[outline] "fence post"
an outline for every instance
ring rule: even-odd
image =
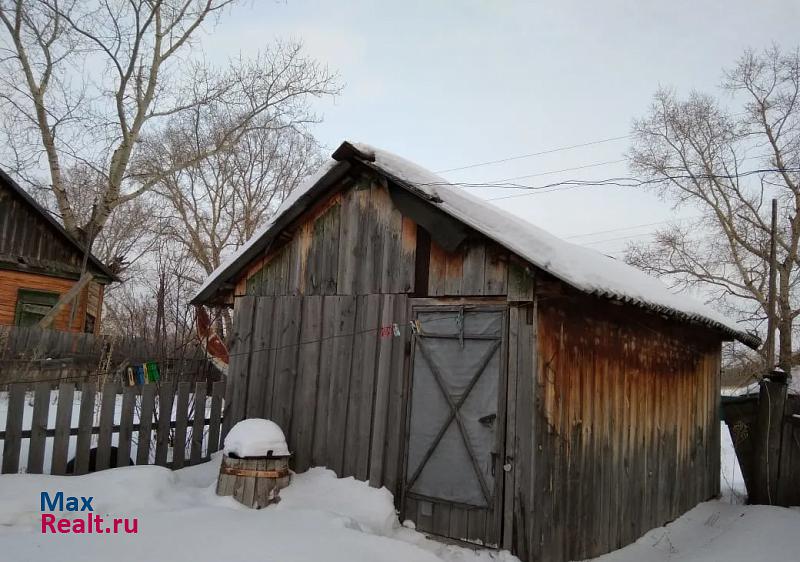
[[[787,392],[787,374],[782,371],[773,371],[762,379],[760,387],[758,419],[758,433],[756,447],[755,491],[750,498],[751,502],[757,504],[775,505],[778,500],[777,494],[783,429]]]
[[[9,386],[8,406],[3,453],[2,473],[17,473],[19,468],[19,459],[21,447],[21,439],[25,394],[25,385],[17,383]]]

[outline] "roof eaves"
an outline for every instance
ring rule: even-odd
[[[698,315],[688,314],[677,310],[607,291],[595,291],[591,293],[587,293],[580,288],[575,286],[568,280],[546,268],[532,264],[533,266],[548,272],[567,284],[586,294],[592,294],[605,298],[609,298],[684,321],[703,325],[720,331],[753,349],[758,349],[762,342],[758,336],[742,331],[735,331],[722,324]],[[348,142],[344,142],[334,153],[333,157],[338,160],[355,159],[363,165],[387,177],[409,191],[435,205],[446,213],[447,209],[440,207],[441,200],[432,196],[409,182],[384,169],[380,165],[375,163],[375,158],[373,154],[365,153]],[[511,248],[506,249],[513,252]]]
[[[60,223],[14,180],[4,170],[0,169],[0,179],[5,183],[30,206],[40,215],[58,232],[61,237],[65,239],[81,253],[85,253],[86,248],[81,244],[71,235],[66,230]],[[118,276],[114,273],[94,255],[90,253],[89,260],[93,266],[100,270],[111,281],[119,281]]]

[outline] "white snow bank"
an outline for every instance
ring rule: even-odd
[[[281,503],[261,510],[246,509],[230,497],[217,497],[214,491],[221,455],[216,453],[212,462],[172,472],[164,468],[149,466],[126,467],[78,477],[59,477],[35,475],[2,475],[0,482],[0,559],[24,562],[48,562],[53,560],[135,562],[147,561],[196,562],[200,560],[223,560],[227,562],[344,562],[359,561],[382,562],[511,562],[517,559],[507,553],[459,548],[430,541],[419,533],[399,527],[393,508],[392,497],[385,489],[377,490],[352,479],[337,479],[332,471],[317,469],[294,476],[291,486],[281,491]],[[113,534],[54,535],[41,533],[39,504],[41,491],[54,492],[61,489],[66,495],[93,496],[94,513],[106,517],[138,517],[138,535]],[[82,517],[86,514],[64,512],[65,516]]]
[[[721,501],[736,504],[742,504],[746,503],[747,497],[747,491],[739,462],[736,455],[730,431],[724,422],[720,422],[721,440],[720,487],[721,495]]]
[[[212,462],[176,471],[150,466],[125,467],[78,477],[59,477],[35,475],[0,475],[0,559],[24,562],[45,562],[50,560],[136,562],[143,560],[189,562],[201,560],[224,560],[228,562],[348,562],[356,560],[375,562],[512,562],[517,559],[505,552],[467,549],[432,541],[412,529],[400,527],[394,512],[391,494],[350,478],[339,479],[330,471],[319,467],[294,477],[290,486],[281,492],[282,502],[260,510],[247,509],[229,497],[216,497],[214,490],[221,454],[215,454]],[[706,502],[665,527],[650,531],[634,544],[596,560],[606,562],[690,562],[699,561],[750,562],[754,560],[795,560],[800,549],[800,511],[774,507],[733,505],[722,502]],[[94,513],[106,517],[138,517],[138,535],[89,534],[69,536],[40,533],[40,491],[57,492],[78,496],[93,496]],[[64,512],[64,516],[81,517],[86,514]]]
[[[239,422],[233,426],[227,435],[224,442],[224,453],[243,457],[255,457],[266,456],[270,454],[278,456],[288,456],[289,452],[283,431],[278,425],[270,420],[255,418],[250,418]]]
[[[667,526],[651,530],[634,544],[596,559],[599,562],[692,562],[696,561],[749,562],[756,560],[797,560],[800,552],[800,511],[777,507],[732,505],[722,502],[705,502]]]

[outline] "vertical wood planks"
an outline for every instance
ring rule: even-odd
[[[96,469],[101,470],[109,468],[112,442],[112,434],[114,422],[114,416],[116,405],[116,399],[119,388],[118,384],[113,382],[106,382],[103,387],[101,398],[101,407],[99,424],[99,433],[97,442]],[[124,462],[119,464],[125,466]]]
[[[350,189],[342,195],[340,226],[337,281],[338,292],[344,294],[355,294],[356,279],[359,270],[358,265],[363,254],[365,241],[360,234],[361,220],[358,198],[354,189]]]
[[[174,383],[161,383],[158,395],[158,424],[156,438],[155,464],[161,466],[167,466],[170,434],[170,425],[176,388]]]
[[[486,251],[485,244],[481,241],[470,244],[467,248],[463,260],[461,290],[460,294],[465,295],[483,295],[485,287],[485,269]]]
[[[392,355],[392,338],[381,338],[378,346],[377,369],[375,387],[375,397],[373,411],[371,444],[370,449],[369,480],[370,486],[379,487],[383,485],[385,456],[384,452],[387,435],[388,412],[389,406],[389,395],[391,391]],[[387,326],[392,323],[394,311],[395,295],[385,295],[382,300],[381,319],[381,326]]]
[[[43,470],[44,453],[45,449],[48,420],[50,389],[50,383],[46,382],[35,383],[34,390],[34,406],[32,415],[31,434],[28,456],[27,473],[37,474],[41,474]]]
[[[96,384],[93,382],[84,382],[81,386],[81,401],[79,415],[79,427],[76,446],[75,467],[75,474],[79,475],[88,473],[90,455],[91,441],[94,411],[96,392]]]
[[[366,480],[368,475],[370,440],[376,360],[376,352],[379,340],[381,295],[367,295],[358,298],[351,374],[349,402],[348,401],[345,447],[345,460],[343,470],[343,476],[354,476],[361,480]]]
[[[210,423],[208,433],[208,442],[207,453],[209,456],[217,451],[221,448],[220,437],[220,427],[223,397],[225,392],[225,381],[218,381],[212,384]]]
[[[2,473],[17,473],[19,469],[19,459],[21,447],[21,439],[25,394],[25,385],[18,383],[9,385],[8,408],[6,419],[5,435],[3,453]]]
[[[146,384],[142,386],[141,393],[139,424],[136,463],[140,465],[149,464],[151,444],[153,416],[154,411],[156,386],[153,384]]]
[[[203,456],[203,446],[204,426],[206,410],[206,397],[207,391],[205,382],[197,382],[195,386],[194,401],[194,414],[192,428],[190,459],[192,465],[198,464],[201,460]]]
[[[61,383],[58,388],[58,400],[56,412],[55,429],[51,470],[51,474],[58,475],[63,475],[66,470],[68,452],[75,385],[72,383]]]
[[[270,419],[274,421],[289,434],[293,415],[294,394],[297,378],[299,343],[302,315],[302,297],[291,296],[284,299],[284,304],[281,308],[281,314],[275,354],[273,390],[270,399],[272,403]]]
[[[290,446],[294,447],[293,456],[295,471],[302,472],[308,469],[311,463],[314,438],[318,380],[320,365],[320,353],[323,303],[322,296],[308,296],[303,299],[302,311],[297,379],[293,400],[294,415],[289,430]]]
[[[484,288],[483,294],[488,295],[506,295],[508,291],[507,284],[507,271],[508,255],[504,248],[487,241],[485,253]]]
[[[347,406],[351,373],[352,353],[356,312],[356,298],[352,296],[335,296],[329,298],[334,301],[333,311],[335,317],[334,330],[331,335],[332,353],[330,359],[329,392],[328,390],[329,403],[327,414],[326,435],[328,468],[334,470],[339,476],[343,475],[342,471],[344,459],[345,439],[347,416]]]
[[[405,433],[405,418],[406,406],[405,401],[406,389],[405,370],[410,332],[407,321],[408,301],[406,295],[395,295],[392,303],[393,313],[393,320],[399,327],[400,335],[392,337],[392,349],[388,405],[387,434],[384,471],[384,485],[395,495],[399,495],[400,473],[402,462],[403,441]]]
[[[265,403],[272,391],[271,384],[273,377],[272,359],[274,356],[273,343],[276,339],[273,327],[275,323],[276,303],[283,300],[272,297],[259,297],[255,302],[255,309],[251,345],[251,358],[245,381],[247,387],[246,396],[246,403],[242,419],[253,417],[269,417],[270,412],[265,410]]]
[[[431,240],[430,249],[430,260],[428,282],[428,292],[430,296],[442,296],[446,294],[447,260],[447,255],[443,248],[437,244],[434,240]]]
[[[233,425],[244,418],[247,395],[248,379],[253,341],[253,325],[256,320],[255,313],[255,306],[256,298],[251,296],[236,297],[234,308],[234,318],[229,370],[226,391],[225,407],[222,434],[223,439]]]
[[[185,464],[186,446],[187,427],[189,411],[189,399],[191,388],[191,383],[187,382],[179,382],[177,386],[178,390],[176,397],[175,416],[176,417],[175,424],[172,469],[182,468]]]
[[[519,451],[519,443],[516,432],[517,379],[519,375],[519,360],[517,352],[520,346],[519,337],[519,307],[509,307],[509,325],[506,402],[507,406],[506,445],[506,454],[511,463],[511,470],[504,473],[503,491],[504,495],[502,503],[506,507],[503,511],[503,534],[501,546],[505,549],[511,550],[512,546],[514,522],[513,517],[519,506],[515,505],[515,477],[518,472],[524,469]]]
[[[320,358],[317,385],[314,433],[311,462],[312,466],[329,466],[329,459],[327,455],[329,450],[327,443],[329,437],[328,432],[328,423],[330,392],[330,384],[333,366],[330,359],[333,354],[334,345],[333,336],[335,332],[337,320],[335,312],[336,301],[332,298],[324,298],[322,302],[322,322],[320,340]]]
[[[120,417],[117,459],[118,466],[128,466],[130,459],[133,420],[138,388],[134,386],[124,388],[123,393]]]
[[[633,541],[648,529],[668,522],[709,496],[716,487],[718,448],[714,435],[719,424],[714,410],[718,399],[719,343],[687,328],[643,315],[631,322],[624,315],[636,313],[593,304],[585,306],[549,298],[538,316],[540,357],[533,440],[524,440],[519,437],[523,420],[520,397],[528,393],[521,389],[524,379],[518,379],[516,420],[519,448],[531,441],[535,451],[533,467],[533,507],[514,515],[516,530],[529,515],[527,544],[515,539],[517,555],[534,559],[582,559],[599,555]],[[652,330],[640,329],[648,321]]]
[[[75,456],[68,471],[73,474],[83,474],[129,464],[131,452],[133,427],[137,428],[137,450],[134,456],[137,464],[149,464],[155,402],[156,385],[126,387],[123,392],[121,412],[117,410],[118,383],[108,382],[104,384],[100,403],[96,405],[98,398],[94,381],[82,383],[79,404],[75,412],[75,383],[61,383],[52,404],[56,405],[53,428],[49,430],[51,385],[48,381],[32,384],[32,409],[30,430],[23,431],[25,400],[30,385],[19,383],[11,386],[8,402],[7,419],[3,429],[2,470],[15,473],[21,469],[28,473],[61,475],[67,473],[71,436],[76,435]],[[204,409],[193,421],[194,436],[200,436],[200,442],[194,441],[191,450],[193,463],[203,460],[202,439],[208,424],[210,437],[217,445],[209,445],[209,452],[215,452],[219,446],[222,403],[226,383],[220,381],[213,384],[211,418],[207,420]],[[167,465],[174,385],[164,382],[159,389],[158,441],[155,445],[154,463]],[[30,444],[23,468],[20,464],[22,439],[30,439]],[[51,466],[45,465],[48,435],[53,435]],[[203,404],[205,397],[205,383],[198,383],[195,396]],[[113,433],[119,431],[117,453],[113,452]],[[182,424],[185,439],[187,419],[185,415],[183,420],[177,424],[179,436]],[[140,422],[134,426],[134,420],[138,410]],[[115,427],[115,416],[119,414],[119,426]],[[77,414],[77,420],[73,420],[73,413]]]
[[[529,302],[533,300],[534,293],[533,286],[533,278],[525,271],[525,267],[517,261],[512,259],[507,263],[507,300],[512,302],[516,301]]]
[[[326,295],[333,295],[337,293],[337,283],[339,254],[340,222],[341,206],[335,203],[319,220],[324,223],[324,235],[322,239],[322,267],[319,272],[320,276],[320,293]]]

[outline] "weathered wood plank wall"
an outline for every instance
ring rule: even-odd
[[[255,261],[238,283],[230,381],[230,423],[248,416],[271,417],[284,426],[298,472],[318,464],[389,489],[398,497],[403,454],[405,398],[408,384],[407,297],[451,298],[502,297],[509,303],[507,445],[513,468],[504,475],[503,547],[512,548],[522,560],[590,558],[628,543],[718,492],[719,433],[718,416],[720,341],[704,330],[666,321],[628,306],[616,306],[576,293],[542,275],[543,286],[534,287],[534,268],[474,231],[452,252],[446,252],[425,230],[396,210],[385,182],[364,177],[311,209],[281,236],[282,243]],[[379,328],[399,323],[402,337],[381,338]],[[451,536],[475,522],[450,518]],[[435,510],[424,517],[441,517]]]
[[[226,424],[248,417],[265,417],[276,421],[285,431],[293,457],[293,468],[301,472],[312,466],[326,466],[341,476],[354,476],[397,492],[402,451],[402,434],[404,426],[405,364],[409,327],[407,320],[408,301],[405,295],[376,295],[354,296],[246,297],[237,300],[235,360],[231,363],[230,382],[232,388]],[[397,324],[400,336],[393,335],[393,324]],[[384,325],[390,333],[380,336]]]
[[[37,270],[46,271],[59,275],[67,274],[80,275],[82,256],[73,246],[69,244],[36,212],[0,180],[0,261],[16,262],[15,267],[27,266]],[[16,259],[17,255],[26,257],[25,264],[20,264]]]
[[[647,530],[662,525],[719,493],[719,405],[720,342],[709,338],[707,333],[586,297],[569,299],[545,297],[538,305],[537,331],[538,349],[535,394],[534,434],[535,463],[531,495],[537,500],[528,509],[527,538],[532,559],[567,560],[593,557],[634,541]]]
[[[335,194],[307,213],[299,223],[286,231],[285,243],[269,251],[252,265],[237,286],[237,295],[273,296],[284,295],[324,295],[415,294],[419,296],[499,296],[508,294],[515,300],[530,300],[530,276],[518,266],[509,267],[509,252],[476,232],[454,252],[448,253],[434,241],[424,248],[428,274],[423,287],[417,286],[419,280],[415,278],[418,246],[418,226],[413,220],[402,215],[393,203],[387,186],[376,179],[364,178],[351,188]]]

